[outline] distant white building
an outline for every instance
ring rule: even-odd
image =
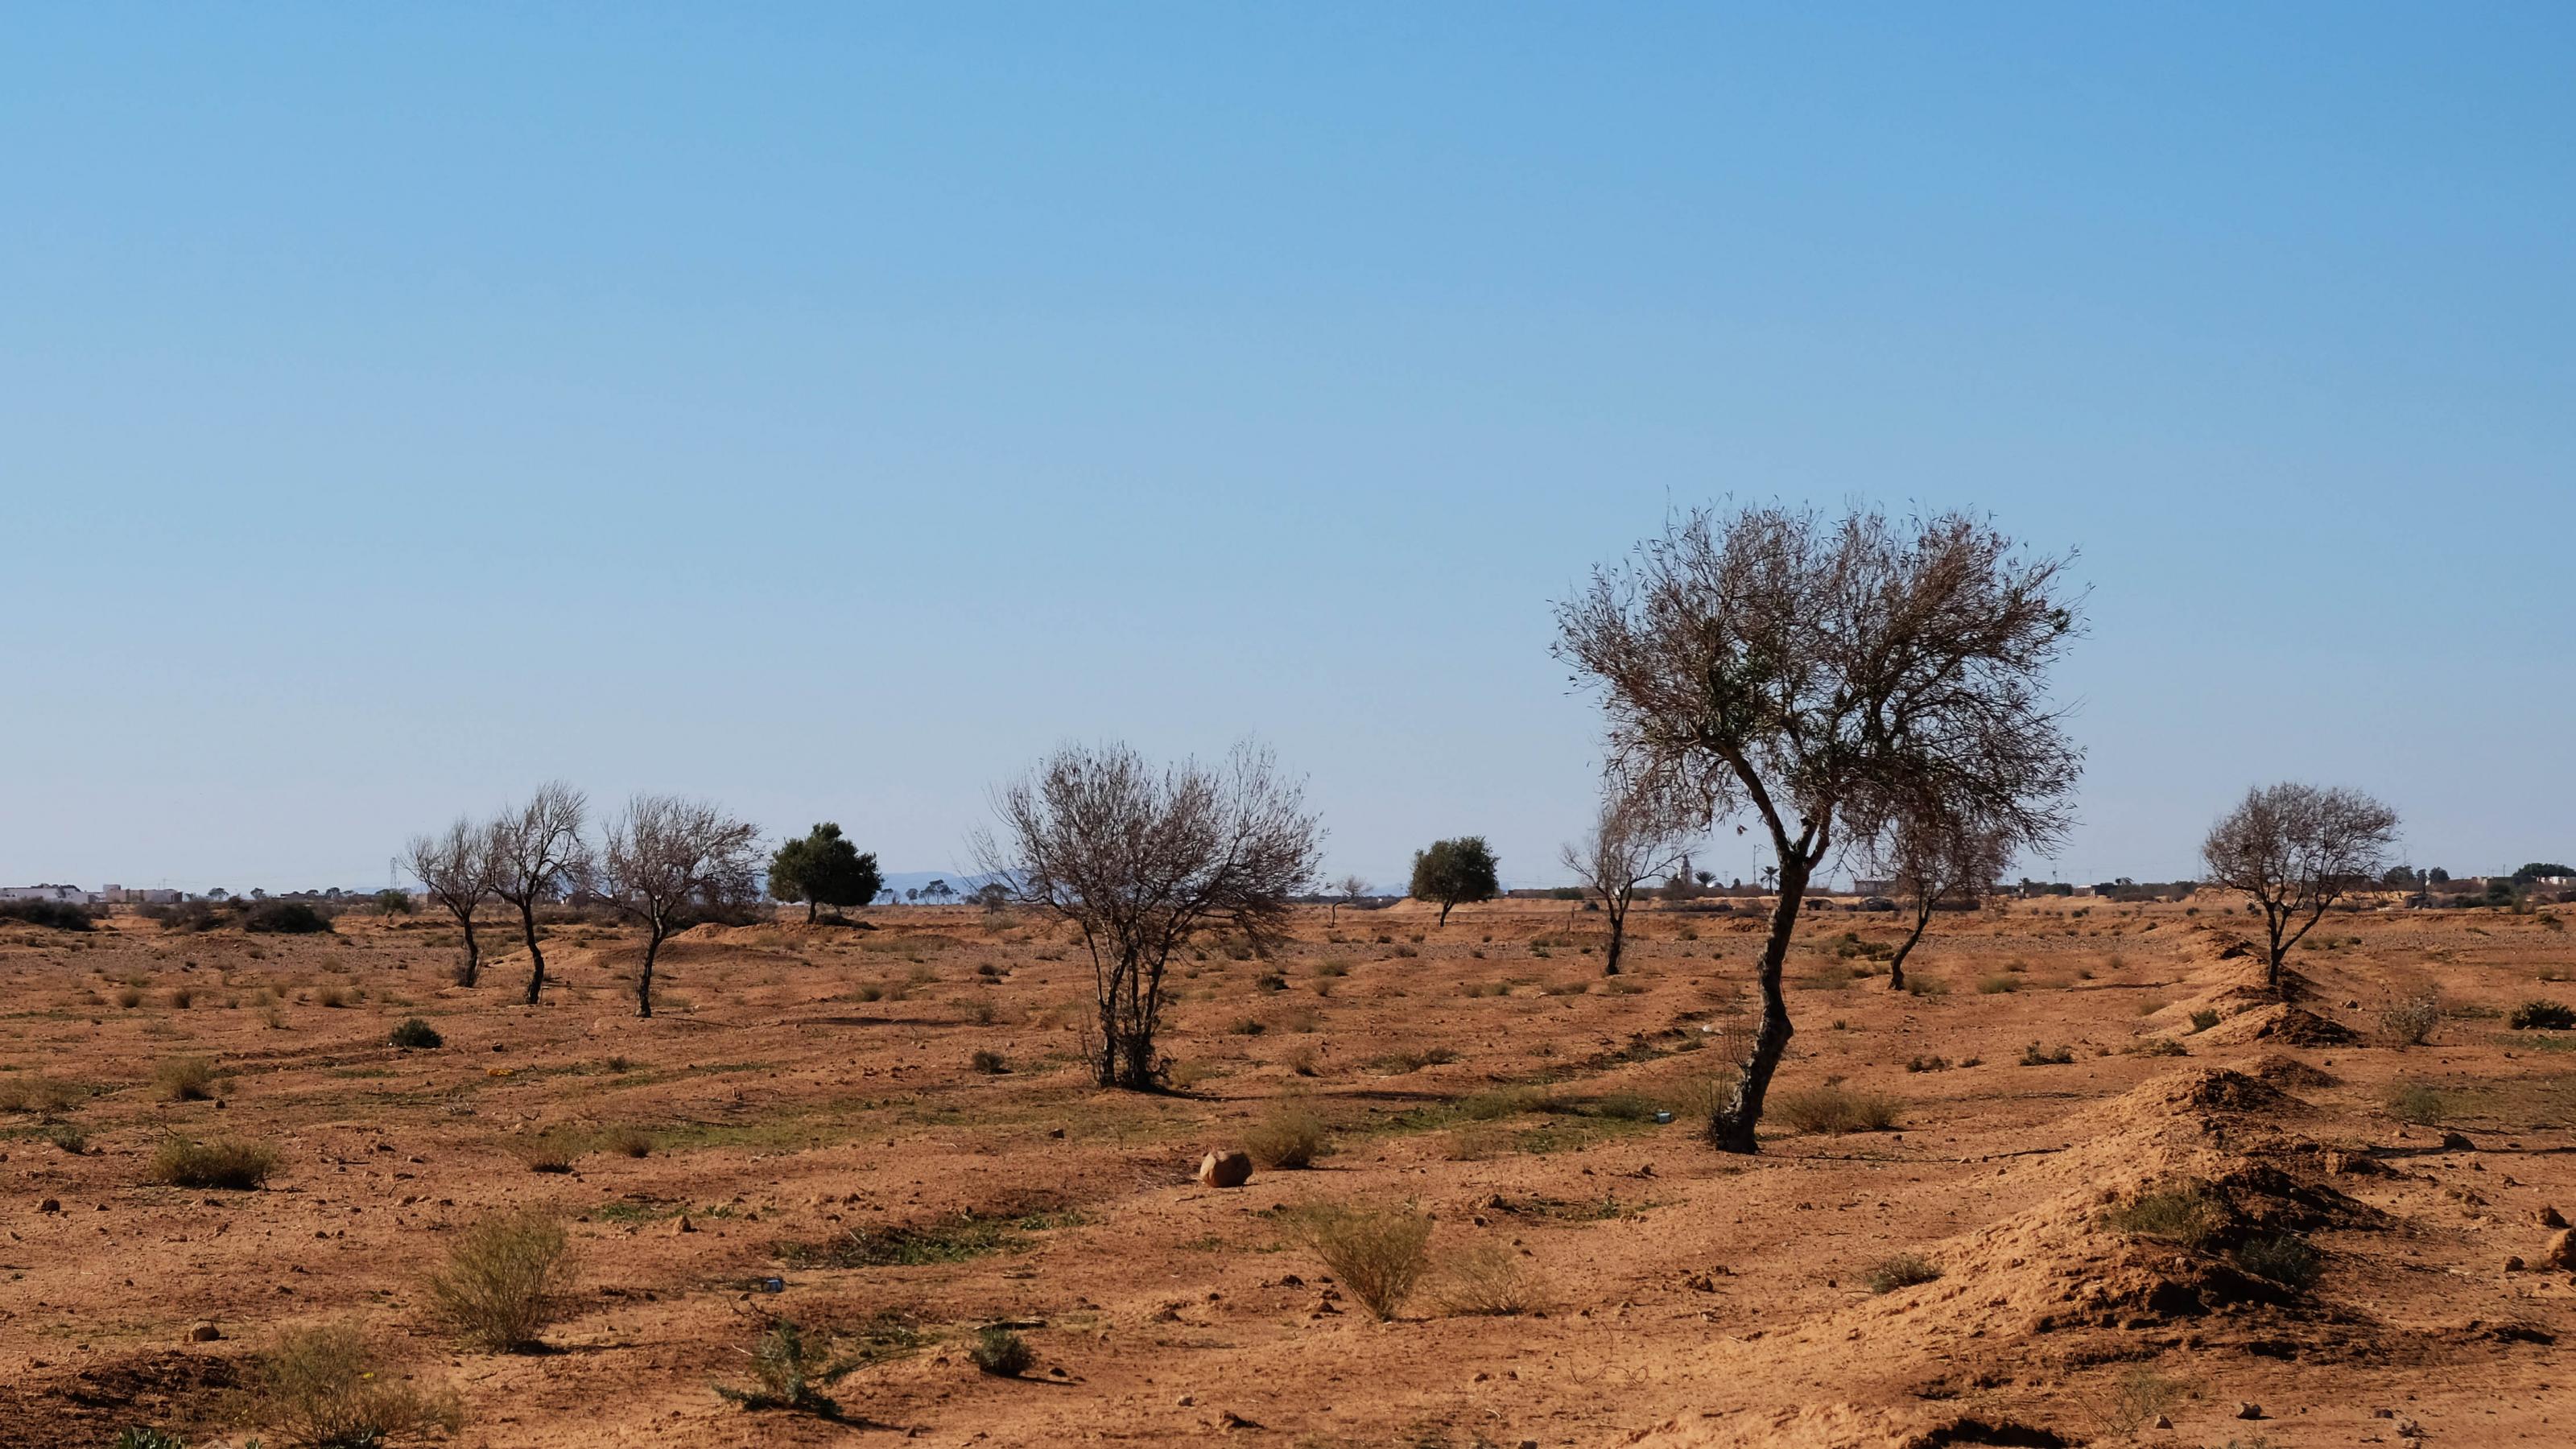
[[[92,893],[76,886],[65,884],[40,884],[26,887],[0,887],[0,900],[34,900],[73,904],[90,904],[93,900]]]

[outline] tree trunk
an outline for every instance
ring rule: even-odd
[[[1612,905],[1606,907],[1609,918],[1609,936],[1607,945],[1604,972],[1604,976],[1614,976],[1620,973],[1620,963],[1624,940],[1624,907]]]
[[[469,988],[475,987],[479,980],[479,945],[475,935],[471,909],[459,914],[463,940],[463,960],[456,974],[457,984]]]
[[[1904,989],[1903,965],[1907,957],[1925,933],[1931,913],[1931,903],[1927,901],[1918,908],[1916,922],[1909,936],[1900,944],[1890,962],[1890,989],[1897,992]]]
[[[819,904],[816,900],[809,898],[807,902],[808,908],[807,923],[811,924],[817,921]]]
[[[656,960],[664,932],[659,923],[648,927],[647,949],[637,983],[639,1017],[649,1019],[653,1014],[651,993]]]
[[[1782,972],[1803,898],[1806,875],[1804,868],[1781,871],[1781,887],[1760,969],[1763,1004],[1753,1048],[1742,1065],[1732,1102],[1714,1115],[1708,1127],[1709,1142],[1720,1150],[1748,1154],[1759,1152],[1756,1132],[1768,1086],[1793,1033],[1782,988]]]
[[[525,996],[525,1004],[532,1006],[538,1004],[545,977],[545,965],[538,939],[532,901],[521,905],[523,934],[531,959],[531,971]]]
[[[1444,928],[1450,912],[1454,903],[1445,901],[1441,905],[1440,914],[1438,920],[1438,926]]]

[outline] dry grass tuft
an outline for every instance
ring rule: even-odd
[[[1784,1093],[1773,1102],[1773,1115],[1794,1132],[1836,1134],[1891,1130],[1901,1125],[1904,1105],[1900,1099],[1886,1094],[1854,1092],[1837,1084]]]
[[[210,1100],[216,1095],[216,1073],[211,1062],[202,1057],[190,1056],[166,1059],[157,1066],[154,1077],[155,1089],[166,1099],[172,1101],[189,1101]]]
[[[1278,1106],[1245,1133],[1245,1149],[1263,1167],[1273,1169],[1303,1169],[1311,1166],[1327,1149],[1329,1130],[1323,1119],[1309,1109],[1292,1103]]]
[[[1453,1316],[1516,1316],[1548,1307],[1553,1296],[1544,1277],[1523,1253],[1499,1242],[1478,1243],[1444,1260],[1434,1280],[1433,1299],[1443,1313]]]
[[[164,1185],[200,1189],[254,1190],[262,1186],[278,1165],[278,1153],[267,1145],[229,1136],[197,1141],[174,1137],[165,1139],[155,1150],[148,1169],[151,1180]]]
[[[1295,1236],[1314,1252],[1374,1317],[1390,1320],[1408,1301],[1425,1271],[1432,1219],[1411,1205],[1367,1205],[1316,1203],[1294,1210],[1289,1221]]]
[[[451,1250],[446,1264],[429,1278],[428,1289],[439,1320],[461,1340],[490,1352],[509,1352],[532,1346],[558,1311],[572,1265],[565,1228],[550,1212],[522,1209],[489,1217],[466,1230]]]
[[[257,1413],[262,1422],[273,1426],[279,1443],[298,1449],[372,1449],[436,1430],[453,1434],[462,1424],[461,1406],[451,1392],[426,1390],[388,1372],[362,1334],[350,1325],[329,1325],[292,1329],[283,1334],[259,1360]]]

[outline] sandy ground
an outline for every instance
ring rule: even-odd
[[[1703,1148],[1686,1109],[1747,1023],[1753,922],[1656,909],[1616,986],[1599,977],[1598,917],[1540,904],[1308,914],[1271,959],[1215,944],[1180,965],[1170,1041],[1182,1088],[1160,1098],[1093,1090],[1074,1056],[1090,970],[1078,945],[1032,918],[933,908],[873,912],[873,928],[702,927],[668,953],[656,1019],[631,1013],[632,938],[579,923],[550,928],[545,1003],[519,1006],[525,954],[505,947],[474,991],[447,985],[452,924],[349,915],[331,937],[168,934],[129,918],[84,937],[0,925],[0,1095],[41,1078],[76,1089],[68,1108],[0,1114],[0,1446],[99,1446],[144,1423],[211,1445],[277,1432],[245,1392],[263,1345],[294,1324],[357,1322],[405,1372],[459,1393],[473,1446],[1173,1443],[1214,1435],[1286,1445],[2576,1444],[2576,1280],[2541,1268],[2547,1206],[2576,1212],[2576,1035],[2507,1030],[2501,1013],[2535,995],[2575,999],[2576,941],[2538,916],[2390,911],[2331,917],[2297,959],[2312,1017],[2262,1003],[2227,912],[2058,902],[1943,918],[1912,966],[1946,994],[1890,993],[1864,948],[1896,934],[1885,916],[1811,915],[1791,968],[1796,1035],[1777,1093],[1837,1085],[1903,1099],[1896,1131],[1771,1135],[1756,1159]],[[579,1284],[541,1354],[462,1352],[430,1322],[422,1282],[464,1226],[496,1208],[536,1202],[572,1220]],[[1280,1208],[1316,1201],[1413,1201],[1436,1216],[1431,1283],[1392,1323],[1374,1322],[1292,1235]],[[2111,1228],[2108,1208],[2183,1181],[2213,1184],[2237,1238],[2295,1232],[2323,1251],[2323,1274],[2303,1293],[2245,1272],[2223,1242],[2199,1250]],[[846,1418],[742,1410],[712,1388],[750,1382],[749,1348],[771,1315],[880,1356],[833,1386]],[[1332,1124],[1332,1150],[1310,1171],[1263,1171],[1234,1191],[1195,1186],[1194,1162],[1293,1098]],[[227,1132],[273,1143],[283,1165],[259,1192],[181,1190],[146,1181],[161,1139]],[[1539,1286],[1532,1312],[1488,1317],[1444,1310],[1444,1271],[1504,1252]],[[853,1235],[911,1226],[949,1243],[962,1213],[985,1220],[979,1251],[914,1265],[831,1266]],[[530,1171],[519,1152],[537,1132],[640,1128],[650,1155],[586,1154],[567,1175]],[[978,1325],[1019,1322],[1037,1362],[1016,1380],[977,1373],[963,1351]],[[2379,1012],[2432,987],[2448,1013],[2427,1047],[2386,1045]],[[218,1101],[164,1101],[155,1068],[196,1054],[228,1075]],[[1870,1268],[1911,1252],[1940,1270],[1932,1282],[1872,1294]],[[388,1028],[417,1013],[446,1036],[439,1050],[393,1050]],[[2397,1084],[2434,1089],[2413,1125],[2388,1105]],[[87,1137],[77,1155],[47,1138],[64,1121]]]

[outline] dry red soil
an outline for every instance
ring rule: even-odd
[[[145,1423],[204,1446],[283,1441],[252,1388],[262,1348],[297,1324],[356,1323],[403,1372],[462,1399],[461,1446],[1168,1443],[1218,1436],[1281,1445],[2576,1444],[2576,1281],[2545,1266],[2544,1208],[2576,1210],[2576,1035],[2508,1030],[2503,1013],[2533,996],[2576,1001],[2572,936],[2541,916],[2376,911],[2330,917],[2296,959],[2305,1016],[2263,1000],[2233,912],[2076,902],[1943,917],[1911,968],[1946,993],[1892,994],[1859,944],[1894,939],[1884,916],[1811,915],[1790,968],[1796,1035],[1773,1099],[1830,1085],[1902,1100],[1894,1130],[1800,1134],[1774,1115],[1758,1158],[1702,1146],[1689,1114],[1749,1021],[1753,922],[1679,911],[1642,912],[1632,975],[1600,978],[1597,916],[1533,905],[1308,914],[1270,958],[1214,942],[1177,964],[1169,1096],[1097,1091],[1076,1059],[1091,970],[1078,944],[1033,918],[930,908],[872,913],[872,927],[700,927],[666,955],[659,1016],[632,1014],[633,938],[581,923],[549,928],[555,987],[523,1007],[524,954],[505,949],[476,990],[448,985],[453,926],[352,915],[321,938],[167,933],[122,917],[85,936],[0,925],[0,1102],[0,1259],[0,1446],[100,1446]],[[560,1211],[579,1254],[575,1287],[537,1354],[463,1351],[431,1320],[422,1281],[477,1218],[527,1203]],[[1298,1239],[1286,1208],[1317,1201],[1412,1202],[1435,1217],[1426,1284],[1391,1322],[1376,1322]],[[774,1315],[868,1362],[831,1386],[845,1419],[734,1407],[713,1386],[750,1383],[752,1344]],[[1294,1101],[1331,1124],[1327,1156],[1226,1191],[1193,1184],[1195,1161]],[[226,1133],[273,1144],[282,1163],[261,1191],[180,1190],[147,1180],[162,1141]],[[2124,1203],[2195,1185],[2222,1219],[2199,1247],[2114,1225]],[[589,1151],[566,1173],[532,1172],[521,1154],[536,1133],[641,1131],[648,1156]],[[1458,1264],[1521,1269],[1528,1311],[1498,1317],[1454,1311]],[[964,1350],[993,1321],[1019,1323],[1036,1361],[1017,1379],[978,1373]],[[2304,1290],[2248,1270],[2244,1245],[2290,1234],[2323,1255]],[[2446,1013],[2426,1046],[2389,1045],[2380,1012],[2436,988]],[[167,1101],[155,1070],[193,1054],[225,1074],[217,1100]],[[1872,1269],[1908,1253],[1939,1277],[1874,1294]],[[438,1050],[395,1050],[388,1029],[418,1014],[445,1036]],[[933,1261],[879,1264],[899,1228]]]

